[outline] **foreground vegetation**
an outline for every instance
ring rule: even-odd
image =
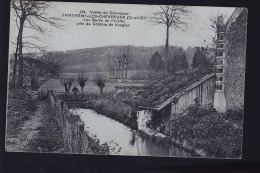
[[[32,100],[28,94],[26,94],[26,90],[10,90],[8,97],[8,105],[7,124],[6,143],[6,147],[7,151],[14,151],[37,152],[46,152],[67,153],[69,152],[68,148],[64,145],[63,130],[57,121],[57,117],[53,113],[51,106],[50,100]],[[85,144],[84,152],[89,154],[93,153],[98,154],[108,154],[108,147],[106,144],[100,145],[98,140],[92,139],[85,134],[84,133],[85,141],[87,141],[87,147]],[[74,115],[69,117],[69,122],[75,122],[80,119],[78,115]]]
[[[181,143],[185,143],[189,144],[192,148],[197,149],[201,149],[206,152],[207,157],[230,158],[237,158],[241,157],[242,133],[242,128],[243,110],[232,111],[228,111],[224,114],[217,113],[212,107],[207,107],[207,108],[196,105],[192,105],[186,110],[184,114],[180,115],[174,115],[165,125],[165,129],[163,129],[163,133],[168,134],[172,140],[177,140]]]
[[[16,146],[16,144],[20,141],[23,139],[20,139],[21,135],[21,129],[24,123],[25,122],[29,120],[33,115],[37,107],[37,104],[29,98],[27,94],[21,90],[10,90],[8,94],[8,103],[7,122],[6,145],[6,149],[11,150],[15,150],[20,147]]]
[[[118,121],[119,122],[133,129],[137,129],[137,119],[136,115],[135,108],[126,103],[126,101],[132,97],[131,93],[125,92],[121,92],[120,94],[116,95],[115,93],[111,92],[112,93],[107,93],[102,96],[86,97],[87,100],[86,105],[91,105],[91,108],[97,112],[98,113],[106,116]]]

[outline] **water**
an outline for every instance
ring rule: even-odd
[[[85,129],[88,133],[91,138],[95,139],[99,139],[101,144],[107,143],[109,147],[110,154],[115,155],[128,155],[151,156],[165,156],[186,157],[191,157],[191,154],[183,150],[173,146],[169,147],[165,146],[164,144],[160,144],[143,134],[135,131],[120,123],[114,120],[99,114],[92,110],[88,109],[73,109],[72,111],[80,116],[80,117],[85,124]]]

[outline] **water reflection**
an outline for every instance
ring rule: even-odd
[[[73,109],[72,111],[80,116],[80,117],[85,124],[85,129],[89,134],[90,137],[99,139],[101,144],[107,143],[110,149],[110,154],[115,155],[115,154],[124,155],[128,155],[151,156],[164,156],[191,157],[191,154],[183,150],[173,146],[169,147],[163,144],[161,144],[155,141],[143,134],[131,129],[124,125],[112,119],[106,117],[102,115],[98,114],[94,111],[89,109]]]

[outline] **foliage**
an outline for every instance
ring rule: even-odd
[[[91,104],[93,109],[98,113],[105,115],[122,123],[127,126],[134,129],[137,129],[137,117],[135,116],[134,109],[133,107],[126,103],[126,100],[130,99],[131,95],[127,92],[122,92],[124,93],[121,93],[116,96],[109,94],[104,94],[103,97],[97,97],[93,99],[87,98]]]
[[[52,53],[46,53],[42,56],[38,57],[24,57],[24,76],[28,79],[29,83],[29,85],[33,90],[37,90],[40,86],[43,83],[51,77],[56,76],[58,76],[62,70],[62,66],[59,63],[59,59],[56,59],[53,55],[52,57]]]
[[[69,77],[71,78],[64,79],[61,81],[64,87],[65,87],[65,91],[66,95],[68,95],[71,87],[72,85],[73,79],[74,81],[73,77]]]
[[[200,48],[201,47],[197,47],[197,49],[194,55],[193,60],[192,67],[195,68],[206,68],[210,66],[212,66],[212,64],[209,58],[207,58],[207,49],[206,49],[202,47]]]
[[[11,138],[20,138],[20,129],[25,121],[26,121],[32,117],[37,107],[36,102],[30,99],[30,96],[23,91],[24,90],[11,89],[8,93],[8,105],[7,110],[8,110],[6,118],[7,118],[6,124],[7,122],[6,139],[6,144],[7,146],[11,146],[8,139]]]
[[[188,63],[187,58],[185,54],[185,53],[180,54],[182,55],[174,55],[174,57],[169,60],[167,68],[169,73],[174,73],[178,71],[182,71],[187,69],[188,67]]]
[[[104,75],[102,74],[96,74],[93,76],[93,80],[95,83],[100,89],[100,94],[103,95],[103,88],[104,90],[106,80]]]
[[[240,114],[244,114],[239,110],[237,111],[240,125],[236,126],[233,122],[227,120],[227,117],[231,116],[229,111],[225,114],[220,114],[216,112],[212,105],[207,107],[202,107],[198,105],[191,105],[183,114],[177,115],[173,115],[171,120],[167,123],[166,127],[166,133],[170,134],[171,138],[177,139],[181,142],[187,141],[193,148],[205,150],[207,152],[207,156],[211,157],[226,158],[232,158],[241,156],[242,132],[242,120]]]
[[[85,86],[85,83],[88,81],[89,77],[90,76],[85,75],[82,73],[78,73],[77,81],[79,84],[81,88],[81,92],[83,93],[83,90]]]
[[[164,70],[165,66],[164,62],[161,57],[161,55],[157,52],[155,52],[152,56],[152,58],[150,59],[148,68],[151,70],[155,71],[156,72],[160,72]]]
[[[13,76],[13,85],[16,89],[17,84],[15,83],[16,81],[17,67],[19,67],[18,72],[18,86],[21,87],[23,86],[24,74],[24,65],[23,48],[25,47],[29,49],[43,50],[44,48],[36,44],[40,42],[39,37],[31,35],[31,36],[24,37],[24,31],[25,29],[29,30],[33,30],[37,31],[42,34],[45,34],[48,28],[46,25],[42,26],[41,24],[44,23],[50,26],[53,26],[59,28],[62,26],[57,22],[62,19],[55,17],[49,17],[47,13],[47,9],[51,7],[51,2],[24,1],[26,0],[11,0],[11,6],[13,15],[12,20],[15,21],[18,30],[17,37],[15,42],[15,46]],[[25,38],[29,38],[30,41],[26,41]]]

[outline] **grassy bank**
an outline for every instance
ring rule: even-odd
[[[35,129],[39,131],[36,138],[32,139],[29,144],[31,152],[52,152],[63,153],[65,150],[63,144],[62,130],[61,129],[52,114],[52,113],[49,101],[45,100],[40,102],[41,106],[43,106],[44,110],[40,113],[42,114],[41,125],[37,129]]]
[[[10,90],[8,94],[8,98],[7,117],[7,123],[6,144],[7,148],[10,147],[15,147],[16,143],[11,140],[12,139],[19,139],[20,135],[21,128],[26,121],[30,119],[33,115],[37,107],[37,102],[31,100],[27,94],[22,90]]]
[[[243,113],[242,109],[235,111],[229,111],[224,114],[217,113],[213,108],[205,108],[198,106],[190,106],[184,114],[180,115],[176,115],[170,120],[166,123],[165,128],[163,132],[169,135],[171,139],[180,141],[178,143],[185,143],[189,144],[192,148],[197,149],[201,149],[206,152],[207,157],[228,158],[238,158],[241,156],[242,134],[242,123]]]
[[[63,135],[63,130],[57,121],[57,117],[53,113],[50,101],[49,99],[43,100],[31,100],[30,96],[26,94],[26,90],[10,90],[8,97],[7,129],[6,138],[6,150],[9,151],[37,152],[65,153],[69,153],[68,149],[65,145]],[[99,141],[91,139],[87,134],[88,133],[83,132],[84,140],[79,139],[83,146],[82,153],[93,154],[108,154],[108,147],[106,144],[100,145]],[[68,121],[73,125],[76,121],[80,119],[78,115],[72,115],[68,117]]]
[[[133,129],[137,129],[137,119],[134,107],[129,105],[130,104],[126,104],[126,101],[132,97],[131,93],[123,92],[115,96],[114,94],[110,93],[111,94],[106,94],[103,96],[98,96],[94,98],[89,98],[91,97],[85,98],[89,101],[87,101],[86,105],[91,105],[92,109],[96,111],[98,113],[104,115],[117,121]]]

